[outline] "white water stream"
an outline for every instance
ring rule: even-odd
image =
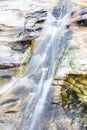
[[[42,33],[43,37],[42,41],[38,44],[37,48],[35,49],[32,57],[30,61],[27,73],[26,72],[25,77],[29,78],[29,79],[32,84],[33,91],[27,98],[25,102],[25,108],[24,113],[26,113],[28,112],[31,106],[31,105],[35,103],[35,108],[33,111],[33,116],[31,120],[27,118],[26,120],[24,117],[23,115],[23,119],[21,125],[20,125],[22,129],[34,130],[37,129],[36,127],[39,122],[40,118],[45,106],[44,107],[46,100],[47,96],[51,86],[53,79],[55,73],[56,65],[59,61],[60,56],[58,56],[59,49],[60,44],[60,40],[62,33],[62,32],[65,28],[68,21],[69,14],[67,14],[63,17],[60,16],[58,20],[55,18],[50,14],[49,14],[46,21],[45,26]],[[26,126],[22,123],[26,122]],[[23,114],[25,115],[27,114]]]
[[[68,21],[69,13],[65,13],[66,15],[63,16],[62,13],[63,13],[61,10],[60,14],[61,13],[58,19],[57,19],[50,14],[48,14],[47,20],[46,20],[43,31],[41,35],[43,36],[42,41],[39,43],[34,51],[30,61],[29,62],[28,66],[27,71],[22,79],[14,81],[12,81],[12,83],[7,85],[7,88],[5,85],[2,89],[1,93],[7,91],[8,86],[10,90],[10,87],[14,84],[15,84],[14,88],[15,87],[23,85],[23,83],[27,82],[27,84],[31,85],[32,91],[33,92],[28,94],[30,95],[26,98],[24,103],[19,112],[21,116],[22,120],[22,122],[19,127],[18,130],[38,130],[35,128],[39,121],[42,113],[44,109],[47,96],[51,86],[55,72],[57,63],[58,63],[61,55],[59,57],[58,53],[59,54],[60,39],[62,34],[62,32],[66,27],[66,25]],[[31,119],[31,121],[28,117],[27,120],[24,115],[28,114],[28,110],[29,111],[31,106],[34,102],[35,104],[35,106],[33,110],[32,109],[33,115]],[[68,4],[66,0],[62,2],[61,8],[62,10],[62,7],[66,6],[66,12],[67,12],[68,6],[67,6]],[[24,110],[23,112],[23,108],[25,108]],[[26,123],[26,125],[23,124]]]

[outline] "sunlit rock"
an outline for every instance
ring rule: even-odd
[[[42,130],[67,130],[81,130],[86,128],[86,120],[87,118],[83,112],[84,105],[81,103],[83,102],[87,103],[87,96],[86,91],[87,81],[86,83],[87,75],[87,59],[86,61],[87,53],[87,47],[86,43],[87,31],[87,12],[86,7],[83,7],[86,1],[79,1],[74,0],[68,1],[61,1],[57,8],[58,0],[49,0],[35,0],[31,1],[27,0],[19,0],[15,1],[11,0],[6,0],[4,1],[0,1],[0,47],[1,45],[0,52],[1,50],[0,57],[0,129],[5,130]],[[54,70],[55,72],[54,80],[51,87],[51,81],[53,80]],[[55,67],[55,62],[58,61],[56,68]],[[57,21],[60,15],[61,20]],[[63,17],[67,12],[67,16]],[[57,44],[58,48],[54,45]],[[42,32],[44,26],[44,30],[42,34]],[[58,56],[56,54],[58,50]],[[36,49],[33,51],[34,47]],[[74,110],[74,106],[76,107]],[[77,115],[75,118],[75,114]]]

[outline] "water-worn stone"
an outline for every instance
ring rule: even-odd
[[[68,87],[77,92],[77,93],[81,98],[83,101],[87,102],[87,96],[86,87],[87,83],[86,85],[87,65],[87,50],[86,39],[87,34],[86,21],[87,13],[86,11],[86,7],[78,10],[72,14],[70,21],[71,22],[70,25],[69,30],[73,31],[72,32],[70,39],[68,37],[68,41],[67,48],[64,53],[60,64],[58,67],[57,76],[60,79],[59,84],[63,84],[63,86]],[[85,13],[83,13],[83,10],[85,9]],[[82,10],[82,14],[81,12]],[[84,19],[85,21],[83,21]],[[83,82],[84,80],[84,84]]]
[[[41,1],[37,0],[31,1],[33,0],[15,0],[17,1],[10,0],[6,0],[2,1],[2,0],[0,2],[0,81],[1,84],[0,89],[0,130],[6,130],[4,129],[11,130],[19,130],[19,128],[17,128],[22,121],[22,114],[19,113],[20,109],[24,109],[22,107],[24,100],[27,102],[26,98],[31,97],[29,99],[33,100],[33,94],[36,102],[36,93],[35,95],[31,87],[31,84],[29,84],[29,81],[24,79],[20,80],[20,76],[22,78],[26,71],[27,67],[27,63],[28,63],[35,45],[39,41],[39,37],[40,37],[44,22],[45,22],[47,15],[48,12],[51,13],[53,9],[58,2],[57,0],[50,0],[44,1],[46,0]],[[28,113],[24,115],[24,116],[29,118],[30,112]],[[26,107],[27,106],[23,106],[25,109],[29,109],[24,107]],[[9,79],[4,76],[10,77]],[[20,129],[23,130],[22,126]],[[6,83],[1,83],[4,81]],[[3,81],[2,79],[3,76]]]
[[[62,100],[60,103],[65,110],[66,115],[70,117],[72,120],[71,126],[72,125],[73,127],[74,122],[78,122],[77,124],[81,125],[83,128],[80,129],[87,129],[87,122],[86,124],[87,118],[87,114],[85,108],[87,108],[87,44],[86,46],[87,40],[87,25],[86,27],[87,21],[86,22],[87,16],[87,7],[79,7],[82,6],[83,6],[84,1],[81,6],[77,1],[78,5],[78,9],[71,13],[71,17],[69,23],[69,25],[67,29],[72,32],[70,36],[69,34],[68,41],[66,37],[66,39],[68,43],[62,56],[62,59],[60,60],[60,64],[57,65],[57,69],[56,74],[54,78],[54,82],[56,79],[57,85],[55,86],[58,86],[60,88],[60,96]],[[76,126],[76,130],[81,128],[78,127],[78,129]],[[62,39],[63,44],[65,44],[63,40]],[[59,91],[56,89],[58,93],[59,93]]]
[[[32,48],[40,42],[43,36],[41,36],[41,32],[43,28],[45,20],[46,20],[47,14],[51,12],[57,19],[61,11],[66,11],[64,6],[57,8],[53,11],[53,9],[58,1],[51,0],[44,1],[46,0],[35,0],[31,1],[27,0],[14,0],[16,1],[10,0],[5,0],[3,1],[1,0],[0,3],[0,50],[2,54],[0,52],[0,80],[4,81],[6,82],[6,86],[0,82],[1,86],[0,87],[0,129],[5,130],[5,129],[10,130],[25,130],[29,129],[29,122],[31,122],[34,115],[34,111],[33,111],[36,107],[36,103],[39,98],[37,92],[38,92],[36,86],[34,86],[34,80],[29,80],[30,77],[26,78],[27,65],[32,52]],[[66,25],[67,26],[62,34],[60,41],[60,47],[59,54],[60,61],[56,68],[57,68],[56,72],[55,79],[50,90],[49,91],[47,99],[45,103],[45,108],[39,120],[37,116],[37,122],[41,122],[35,126],[35,130],[82,130],[79,123],[81,120],[81,125],[85,126],[86,119],[85,114],[80,116],[80,112],[82,108],[80,99],[78,103],[74,101],[79,98],[74,94],[74,99],[72,96],[73,94],[68,92],[67,95],[67,89],[63,89],[63,87],[72,90],[71,92],[75,91],[80,98],[84,101],[87,101],[86,89],[87,83],[86,85],[87,71],[87,61],[86,59],[87,55],[87,51],[86,39],[87,35],[86,22],[86,7],[79,9],[79,3],[81,7],[84,5],[84,1],[80,2],[71,0],[76,7],[76,9],[73,13],[69,14],[70,17]],[[40,112],[42,107],[43,100],[40,100],[38,112]],[[75,118],[73,115],[73,111],[77,113],[79,108],[78,116]],[[78,109],[72,109],[75,105]],[[15,81],[14,76],[18,76]],[[66,6],[67,2],[68,1],[64,1]],[[36,74],[34,77],[31,72],[31,75],[35,78]],[[79,119],[84,118],[78,121],[78,117]],[[3,14],[7,14],[4,17]],[[10,78],[6,78],[5,75],[8,77]],[[33,89],[31,85],[34,87]],[[86,127],[82,128],[85,129]],[[37,80],[36,83],[37,85]],[[28,112],[23,112],[26,111]],[[2,79],[3,76],[3,80]]]
[[[32,49],[30,45],[31,40],[36,38],[40,36],[40,33],[42,29],[43,25],[44,21],[45,22],[48,10],[50,13],[56,4],[58,2],[55,0],[55,2],[52,0],[51,0],[48,5],[48,1],[31,1],[25,0],[27,1],[21,0],[23,1],[17,0],[19,1],[8,0],[0,1],[0,71],[2,75],[2,68],[4,73],[6,74],[6,70],[3,69],[9,69],[7,70],[10,74],[14,75],[18,75],[19,71],[19,67],[21,66],[21,69],[23,65],[21,64],[25,64],[27,60],[28,61],[31,56],[32,51],[30,50]],[[26,60],[25,58],[26,55]],[[26,61],[23,61],[24,60]],[[24,67],[23,68],[24,70]]]

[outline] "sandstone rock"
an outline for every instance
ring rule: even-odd
[[[87,33],[86,24],[86,16],[87,12],[85,11],[85,15],[83,12],[84,9],[86,10],[86,6],[85,8],[80,9],[75,12],[74,11],[74,15],[73,13],[72,16],[70,20],[71,22],[69,30],[71,30],[71,36],[69,36],[67,41],[68,43],[65,51],[62,58],[60,65],[58,66],[57,77],[59,77],[59,79],[63,81],[60,82],[59,80],[59,84],[63,84],[66,87],[68,87],[77,92],[77,93],[81,98],[82,99],[86,102],[87,99],[86,98],[87,94],[86,89],[86,82],[87,66],[87,61],[86,63],[87,59],[86,57],[87,52],[86,39],[87,39],[86,37]],[[82,14],[82,16],[85,21],[83,21],[80,19],[81,15]],[[73,23],[77,22],[76,23],[76,24]],[[83,82],[84,80],[85,84]],[[79,13],[80,11],[80,15]],[[62,42],[64,42],[63,40]],[[82,13],[81,12],[82,10]],[[81,23],[82,22],[84,23]],[[67,35],[66,36],[67,38]]]
[[[46,0],[42,1],[34,0],[35,1],[29,0],[15,0],[17,1],[9,0],[3,0],[5,1],[0,1],[0,84],[0,108],[1,106],[0,113],[0,130],[2,129],[3,130],[7,129],[12,130],[18,130],[17,126],[21,123],[22,118],[22,114],[20,114],[19,110],[23,103],[26,98],[27,97],[33,95],[31,86],[29,83],[28,79],[26,80],[24,79],[20,80],[20,76],[21,77],[25,74],[27,67],[27,63],[28,63],[35,45],[39,40],[40,34],[48,12],[52,12],[53,8],[54,8],[58,1],[57,0],[53,0],[49,1],[50,0],[44,1]],[[23,115],[27,117],[28,114]],[[34,100],[36,95],[35,93]]]
[[[87,128],[87,124],[86,122],[87,118],[86,114],[87,115],[85,108],[87,107],[87,81],[86,83],[87,77],[87,54],[87,48],[86,41],[87,30],[86,26],[87,22],[86,20],[87,16],[87,10],[86,12],[87,7],[84,7],[80,8],[80,6],[83,6],[83,3],[79,5],[78,1],[78,8],[75,12],[71,13],[71,17],[69,23],[68,29],[71,33],[72,34],[65,37],[68,37],[66,40],[68,44],[65,43],[65,40],[61,40],[61,51],[59,52],[64,52],[60,61],[60,65],[59,63],[57,66],[56,76],[55,74],[53,85],[54,85],[59,88],[60,88],[60,96],[57,97],[61,97],[62,101],[57,98],[56,105],[58,101],[59,101],[62,106],[67,113],[65,114],[68,116],[67,114],[70,114],[72,119],[73,119],[73,122],[72,127],[77,120],[78,124],[80,123],[80,125],[84,128],[81,128],[86,130]],[[66,44],[67,46],[64,50],[64,46],[62,46],[62,44]],[[56,93],[59,93],[59,90],[55,89]],[[77,124],[76,126],[76,130],[77,129],[80,129],[79,127],[77,128]],[[68,126],[69,130],[71,127]],[[55,82],[55,80],[57,84],[54,84]],[[55,98],[55,93],[54,96]],[[66,35],[66,32],[65,33]]]
[[[32,119],[33,115],[32,109],[35,109],[36,104],[34,103],[37,99],[37,93],[35,93],[35,86],[33,91],[31,85],[35,81],[30,81],[31,84],[29,84],[28,78],[20,80],[20,78],[25,73],[30,56],[31,58],[32,48],[42,39],[41,32],[42,28],[43,28],[46,17],[49,12],[53,13],[53,9],[58,1],[50,0],[45,1],[45,0],[40,1],[36,0],[31,2],[28,0],[18,1],[6,0],[4,1],[0,1],[0,12],[1,16],[0,25],[0,44],[1,50],[3,55],[0,55],[0,63],[1,67],[0,72],[1,79],[0,96],[0,126],[2,130],[6,128],[10,130],[25,130],[24,128],[30,129],[27,125],[26,119],[28,121]],[[69,89],[76,92],[76,93],[80,98],[83,101],[87,102],[86,86],[87,86],[86,82],[87,76],[87,59],[86,61],[87,54],[86,47],[87,49],[86,40],[87,35],[86,22],[86,7],[83,9],[78,9],[84,4],[83,0],[81,4],[77,1],[75,2],[71,0],[74,4],[78,6],[73,14],[72,13],[68,23],[66,24],[68,28],[63,32],[63,36],[60,41],[61,41],[59,53],[60,61],[56,68],[57,68],[56,74],[52,86],[53,91],[49,92],[47,100],[45,105],[45,109],[41,117],[41,124],[40,124],[34,128],[38,129],[43,130],[47,129],[52,130],[80,130],[80,124],[77,118],[79,117],[79,113],[75,120],[71,113],[76,110],[73,109],[69,112],[66,111],[68,106],[67,101],[68,96],[70,96],[70,100],[68,99],[69,106],[70,110],[77,103],[73,101],[77,98],[72,101],[71,99],[73,94],[70,92],[71,96],[65,92]],[[31,105],[33,100],[33,106],[31,106],[27,113],[21,113],[20,109],[27,110],[29,106],[26,107],[26,104]],[[8,82],[12,83],[7,85],[8,89],[7,90],[5,86],[3,87],[2,81]],[[56,13],[55,18],[59,14],[58,9],[54,10]],[[18,76],[15,83],[13,77]],[[82,122],[82,124],[86,118],[85,116]],[[4,12],[6,15],[6,17],[3,17]],[[81,103],[79,99],[79,108]],[[5,75],[8,77],[9,75],[8,81]],[[82,17],[81,16],[85,19],[78,19]],[[62,89],[62,87],[67,88],[67,89]],[[26,101],[23,107],[24,100]],[[70,106],[70,103],[75,104]],[[21,118],[24,117],[25,121]],[[1,93],[3,89],[4,93]],[[32,43],[30,46],[30,41]],[[83,127],[86,124],[84,123]],[[82,117],[82,115],[80,119],[84,117]],[[78,106],[77,109],[78,112]],[[22,6],[21,4],[22,1]],[[7,127],[4,126],[9,126]],[[3,80],[2,79],[3,76]]]

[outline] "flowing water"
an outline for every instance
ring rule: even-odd
[[[66,14],[63,18],[63,13],[61,10],[61,12],[58,19],[57,19],[50,14],[49,14],[45,23],[45,26],[42,33],[43,37],[42,41],[39,43],[33,53],[33,55],[31,58],[30,63],[29,61],[29,66],[26,73],[24,78],[28,78],[29,85],[30,84],[32,84],[32,92],[31,96],[27,97],[27,98],[23,107],[21,110],[21,112],[25,113],[22,118],[23,119],[19,129],[28,129],[33,130],[38,129],[37,127],[41,117],[43,111],[45,106],[44,107],[46,100],[47,96],[53,80],[53,75],[54,77],[56,65],[59,61],[58,57],[60,58],[58,55],[59,52],[60,38],[62,34],[63,33],[59,33],[62,32],[66,27],[67,18],[69,17],[69,14]],[[26,115],[27,114],[31,106],[32,103],[33,105],[33,101],[36,104],[34,110],[32,110],[33,114],[33,117],[28,119],[28,118],[26,119],[24,115]],[[27,125],[24,125],[24,121],[25,123]],[[63,6],[62,4],[61,7]],[[23,108],[25,107],[25,109]],[[23,110],[24,109],[24,112]]]
[[[34,90],[35,88],[37,94],[35,95],[36,97],[38,99],[34,99],[36,102],[34,101],[36,105],[35,108],[33,117],[31,121],[31,123],[29,129],[34,130],[37,123],[40,119],[40,117],[42,113],[45,106],[44,106],[47,96],[48,93],[52,82],[55,71],[56,65],[59,60],[57,57],[58,57],[58,53],[60,41],[61,34],[60,31],[62,31],[65,27],[65,25],[63,21],[67,20],[67,15],[62,19],[63,18],[59,18],[59,20],[57,20],[51,15],[49,15],[45,24],[44,32],[45,36],[43,34],[43,39],[42,41],[35,50],[33,55],[30,61],[27,77],[28,76],[30,81],[31,79],[34,82],[32,86]],[[26,109],[28,110],[30,105],[33,103],[33,98],[34,95],[32,95],[30,100],[30,96],[28,100],[28,101],[31,100],[31,103],[27,103]],[[25,121],[29,124],[28,120]]]
[[[44,27],[41,33],[42,38],[41,39],[33,51],[33,53],[31,57],[26,66],[27,66],[25,71],[23,75],[19,78],[15,77],[11,72],[12,77],[8,83],[2,86],[1,85],[0,92],[1,96],[5,93],[7,92],[7,94],[10,93],[10,97],[14,100],[14,96],[17,96],[14,102],[18,101],[17,107],[18,105],[19,109],[15,115],[16,108],[10,111],[9,109],[8,114],[12,112],[14,112],[14,116],[12,121],[8,122],[11,117],[7,117],[5,123],[1,122],[0,121],[1,128],[0,130],[45,130],[45,128],[41,127],[40,126],[41,121],[43,121],[42,115],[45,109],[46,105],[47,97],[49,93],[52,86],[53,79],[56,71],[56,67],[60,62],[60,60],[63,55],[65,50],[67,49],[68,43],[64,43],[63,48],[60,48],[61,40],[63,33],[67,28],[67,23],[69,23],[69,20],[70,14],[73,9],[73,4],[69,1],[65,0],[59,2],[58,6],[53,12],[53,14],[49,13],[46,18],[46,20],[44,24]],[[19,52],[12,51],[7,49],[7,44],[6,46],[7,41],[12,42],[13,38],[15,42],[18,41],[23,40],[20,36],[21,32],[22,32],[26,33],[21,35],[27,36],[26,31],[26,29],[25,31],[29,19],[23,20],[25,19],[16,19],[19,21],[15,21],[15,25],[10,21],[12,20],[8,20],[8,25],[11,26],[10,30],[10,32],[8,27],[5,27],[7,32],[8,30],[9,32],[9,36],[5,35],[2,37],[1,35],[1,39],[0,41],[5,44],[3,46],[1,43],[2,49],[5,45],[4,51],[5,49],[6,53],[2,53],[2,54],[4,58],[5,56],[4,61],[2,57],[0,64],[5,64],[5,67],[9,65],[13,65],[17,63],[19,64],[20,59],[24,58],[23,53]],[[16,8],[22,10],[29,7],[31,5],[27,5],[27,0],[22,3],[23,7],[15,1],[15,10],[18,11]],[[5,61],[7,51],[11,52],[10,53],[7,57],[7,59],[10,55],[11,60]],[[5,23],[5,21],[3,18],[0,22],[4,24],[2,25],[1,23],[1,28],[3,31]],[[48,130],[57,130],[56,126],[54,125]],[[16,38],[12,37],[17,31],[18,35],[16,35]],[[0,102],[0,104],[5,104],[6,100],[6,98],[4,101]],[[6,7],[7,11],[9,7],[11,3],[9,1],[9,5]],[[25,15],[27,14],[26,10],[21,16]],[[6,15],[11,15],[8,10]],[[25,25],[23,27],[22,25],[25,21]],[[5,4],[3,4],[2,9],[4,8]],[[14,17],[13,13],[11,12],[12,14],[11,18],[12,17]],[[17,121],[13,120],[17,117]],[[17,24],[20,25],[20,27],[17,27]],[[14,34],[10,35],[11,31]],[[10,107],[6,106],[7,110],[8,109]],[[12,122],[11,126],[8,125]],[[24,60],[22,60],[21,63],[22,64]],[[8,97],[8,103],[10,99]],[[3,75],[3,72],[0,74]],[[23,39],[27,39],[26,37]],[[2,121],[3,117],[1,117]],[[79,127],[78,125],[78,129],[80,129]],[[4,3],[3,1],[0,2]],[[8,72],[7,70],[6,75]],[[63,130],[62,128],[59,129]],[[67,128],[63,129],[66,130]],[[20,0],[19,3],[21,3]],[[2,12],[1,15],[3,15]],[[15,29],[13,27],[14,25]],[[15,55],[12,54],[15,53]]]

